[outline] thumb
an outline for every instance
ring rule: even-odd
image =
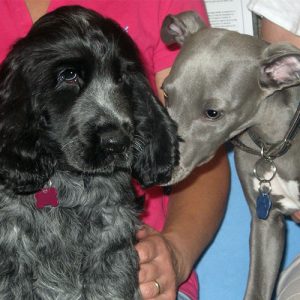
[[[151,227],[147,225],[143,225],[137,232],[136,234],[136,238],[139,240],[145,239],[146,237],[155,232]]]

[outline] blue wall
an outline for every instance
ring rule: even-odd
[[[224,220],[218,233],[214,241],[199,262],[196,269],[199,277],[200,285],[200,300],[242,300],[246,285],[249,261],[249,249],[250,215],[235,169],[233,159],[233,153],[229,153],[229,157],[232,173],[231,189],[227,211]],[[300,251],[300,227],[291,221],[288,221],[288,242],[285,260],[285,265],[290,263]]]

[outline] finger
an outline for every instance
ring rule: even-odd
[[[148,240],[144,240],[142,241],[141,241],[135,245],[135,248],[138,254],[139,258],[139,263],[142,264],[151,262],[157,255],[155,246],[153,242]]]
[[[141,240],[145,238],[152,233],[153,233],[153,232],[149,226],[145,225],[144,225],[137,231],[136,236],[136,238],[139,240]]]
[[[170,293],[163,293],[165,294],[161,294],[153,298],[149,299],[146,300],[168,300],[173,299],[171,300],[177,299],[175,294],[175,296],[170,296]]]
[[[173,295],[173,293],[165,293],[161,294],[153,298],[149,299],[146,300],[168,300],[173,299],[171,300],[177,299],[177,294]]]
[[[142,228],[138,230],[136,234],[136,238],[139,240],[141,240],[145,238],[148,234],[147,235],[147,230],[144,228]]]
[[[159,282],[157,281],[151,281],[140,285],[140,291],[142,295],[143,299],[151,299],[157,297],[163,292],[161,287],[160,284],[156,284]]]
[[[156,264],[150,263],[146,263],[148,264],[142,264],[140,265],[140,269],[138,275],[140,285],[141,284],[146,282],[153,281],[161,275],[158,268]]]

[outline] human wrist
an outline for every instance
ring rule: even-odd
[[[189,276],[192,270],[194,262],[193,261],[190,256],[188,251],[182,247],[183,242],[181,238],[176,234],[172,232],[166,231],[162,231],[162,235],[165,240],[166,244],[168,247],[171,254],[174,270],[176,274],[176,285],[178,286],[185,281]]]

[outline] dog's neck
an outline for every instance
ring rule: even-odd
[[[293,87],[277,92],[265,99],[264,99],[256,118],[256,124],[251,130],[257,135],[265,141],[265,143],[272,144],[276,143],[282,140],[289,129],[291,125],[291,122],[297,110],[299,104],[300,98],[300,87]]]
[[[107,176],[103,175],[91,176],[79,175],[64,171],[58,171],[51,177],[51,187],[56,189],[59,206],[70,207],[89,205],[93,206],[96,203],[90,203],[93,199],[93,202],[96,198],[98,203],[105,201],[110,201],[111,193],[119,193],[120,197],[115,198],[120,199],[125,196],[123,191],[128,191],[129,196],[131,196],[131,175],[125,172],[115,172]],[[102,196],[105,190],[107,195],[101,199],[94,197],[96,193]],[[121,176],[122,180],[119,180]]]

